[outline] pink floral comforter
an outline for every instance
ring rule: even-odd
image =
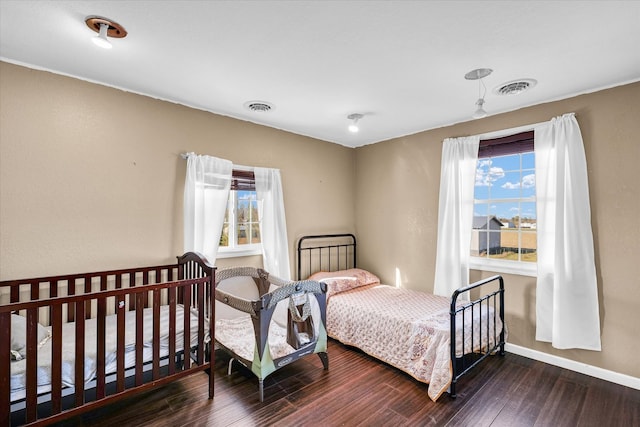
[[[452,378],[452,372],[450,358],[450,299],[440,296],[378,284],[348,290],[331,296],[327,308],[327,334],[347,345],[352,345],[377,358],[407,373],[419,381],[429,384],[428,395],[434,401],[449,388]],[[493,308],[484,306],[480,310],[476,308],[473,314],[468,309],[465,315],[465,353],[486,348],[487,339],[492,346],[494,340],[494,329],[498,335],[503,327],[498,316],[493,315]],[[471,317],[482,317],[482,335],[477,327],[473,334],[473,350],[472,348]],[[462,329],[458,329],[456,349],[461,353],[462,345]],[[486,331],[487,320],[491,323],[489,337]],[[495,316],[497,325],[493,327]]]

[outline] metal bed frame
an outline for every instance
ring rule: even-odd
[[[452,381],[448,392],[452,398],[456,398],[456,386],[459,379],[479,364],[489,355],[497,352],[500,356],[504,356],[505,336],[503,327],[498,335],[495,328],[497,315],[504,326],[504,280],[501,276],[496,275],[471,284],[454,292],[451,297],[450,310],[451,351]],[[297,247],[297,279],[302,280],[317,271],[334,271],[356,267],[356,238],[354,234],[345,233],[342,234],[308,235],[300,238]],[[488,313],[489,308],[493,306],[493,337],[498,337],[485,352],[464,354],[457,358],[456,338],[457,322],[462,321],[462,343],[464,347],[465,314],[470,311],[472,322],[475,311],[483,308],[483,304]],[[460,295],[493,282],[498,282],[498,289],[487,293],[474,300],[461,304],[457,303]],[[486,332],[487,343],[490,342],[490,322],[483,328],[481,315],[479,318],[479,327],[482,332]],[[308,265],[307,274],[303,276],[303,260]],[[471,348],[474,348],[474,334],[471,336]]]

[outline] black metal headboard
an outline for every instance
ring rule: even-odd
[[[299,239],[297,247],[297,280],[304,280],[312,274],[319,271],[334,271],[352,268],[356,268],[356,239],[355,234],[336,234],[314,235],[304,236]]]

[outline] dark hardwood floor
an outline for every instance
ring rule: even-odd
[[[200,373],[155,390],[69,420],[65,425],[94,426],[298,426],[532,426],[640,426],[640,391],[621,386],[508,353],[505,357],[490,357],[482,365],[460,381],[457,400],[445,395],[433,403],[426,394],[426,385],[416,381],[407,375],[356,350],[329,340],[330,371],[324,371],[318,356],[307,357],[276,372],[265,380],[265,402],[259,403],[256,377],[235,367],[231,376],[226,376],[227,358],[218,355],[215,373],[215,399],[207,400],[206,373]]]

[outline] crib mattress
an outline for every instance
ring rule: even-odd
[[[330,298],[327,308],[327,334],[345,344],[354,346],[375,357],[407,373],[418,380],[429,384],[428,395],[434,402],[449,386],[452,379],[450,348],[450,299],[425,293],[378,284],[361,287],[334,295]],[[488,337],[484,326],[482,335],[477,326],[473,332],[473,349],[471,324],[478,325],[477,321],[471,322],[471,316],[477,318],[482,317],[482,324],[493,323],[493,309],[483,306],[482,310],[466,313],[464,337],[466,353],[483,350],[488,342],[493,343],[494,328],[490,327],[491,332]],[[462,354],[462,329],[457,332],[457,347]],[[495,331],[498,335],[502,327],[501,320],[497,318]]]
[[[254,360],[254,356],[256,341],[253,324],[249,315],[228,319],[220,319],[216,320],[215,329],[215,337],[217,341],[237,355],[245,359],[250,361]],[[271,355],[271,359],[275,359],[286,356],[296,351],[292,346],[287,343],[287,330],[274,321],[272,321],[268,333],[268,342]]]
[[[63,341],[62,346],[62,385],[72,387],[75,383],[75,323],[70,322],[63,325],[62,332]],[[97,370],[97,351],[96,347],[97,329],[97,319],[86,319],[85,324],[85,338],[84,381],[87,385],[95,378]],[[51,339],[42,344],[38,351],[37,376],[38,394],[50,392],[51,376]],[[117,316],[113,314],[106,317],[106,349],[105,370],[107,374],[115,373],[117,368],[116,354],[117,346],[116,340]],[[135,367],[136,318],[136,311],[128,311],[125,316],[125,368]],[[15,402],[25,397],[26,377],[26,359],[11,362],[11,401]],[[153,356],[152,342],[153,334],[153,308],[143,309],[144,339],[143,358],[145,363],[151,361]],[[169,350],[169,306],[163,305],[160,309],[160,357],[167,357]],[[176,305],[176,351],[183,351],[184,334],[183,327],[184,311],[183,305]],[[190,312],[191,347],[198,344],[197,330],[198,318],[197,313]],[[205,335],[209,328],[205,326]]]

